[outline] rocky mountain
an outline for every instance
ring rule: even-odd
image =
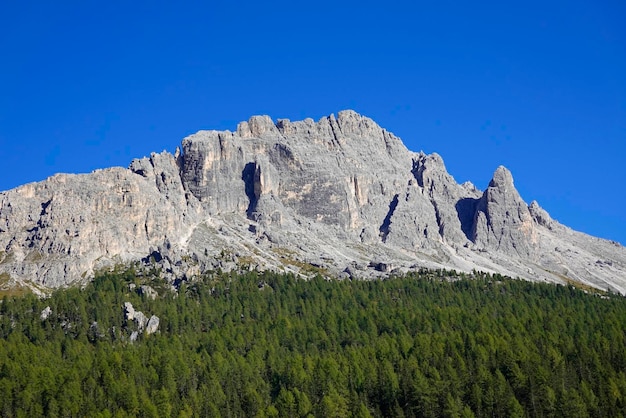
[[[271,269],[294,272],[305,276],[317,273],[358,278],[376,277],[423,267],[489,271],[535,281],[574,282],[626,294],[626,249],[619,244],[582,234],[556,222],[534,201],[528,206],[515,189],[511,172],[498,166],[487,189],[482,192],[469,183],[458,184],[446,170],[440,155],[410,152],[398,138],[369,119],[349,110],[315,121],[311,119],[295,122],[283,119],[274,122],[267,116],[255,116],[239,124],[236,131],[201,131],[184,139],[175,155],[165,152],[132,161],[129,168],[108,168],[88,174],[62,174],[0,193],[0,277],[5,286],[25,285],[39,291],[86,282],[97,270],[132,263],[150,268],[172,281],[190,279],[208,269]]]

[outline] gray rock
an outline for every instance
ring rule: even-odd
[[[135,318],[135,310],[131,302],[125,302],[124,305],[124,311],[125,319],[128,321],[133,321]]]
[[[52,312],[50,306],[48,306],[44,309],[43,309],[40,315],[40,319],[43,321],[47,319]]]
[[[522,199],[513,184],[511,172],[501,165],[496,171],[486,191],[478,202],[474,220],[473,235],[473,240],[475,244],[482,248],[502,253],[508,256],[518,257],[532,260],[538,244],[538,238],[536,230],[536,222],[534,222],[527,205]]]
[[[537,225],[544,227],[550,230],[552,230],[554,226],[554,222],[548,213],[544,209],[540,207],[537,201],[532,201],[529,207],[529,211],[533,219]]]
[[[156,332],[158,328],[160,320],[159,319],[156,315],[152,315],[149,320],[146,326],[145,330],[146,334],[151,334]]]
[[[148,319],[144,313],[140,311],[136,310],[130,302],[124,302],[124,313],[126,321],[133,321],[137,324],[137,329],[141,332],[144,328],[148,322]]]
[[[387,263],[381,262],[371,262],[369,266],[373,268],[377,271],[387,273],[391,272],[393,269],[393,265]]]
[[[468,272],[475,269],[536,280],[562,282],[573,280],[626,294],[626,249],[620,245],[578,233],[554,221],[535,201],[528,207],[515,188],[509,170],[499,167],[484,193],[468,182],[459,185],[447,171],[440,155],[410,152],[401,140],[369,119],[349,110],[314,121],[310,119],[294,122],[281,118],[275,123],[267,116],[255,116],[237,126],[236,131],[201,131],[184,139],[174,155],[164,152],[133,160],[128,169],[111,168],[84,175],[59,175],[0,193],[0,274],[9,274],[10,284],[31,286],[34,290],[55,288],[89,281],[97,271],[132,262],[143,276],[157,274],[173,283],[192,279],[206,270],[269,269],[307,276],[319,273],[370,278],[421,268],[449,268]]]
[[[135,311],[134,318],[134,320],[137,325],[137,329],[141,332],[143,331],[145,327],[148,322],[148,318],[147,317],[143,312],[139,311]]]
[[[158,293],[150,286],[146,285],[142,285],[139,289],[139,294],[144,295],[149,299],[154,300],[158,297]]]

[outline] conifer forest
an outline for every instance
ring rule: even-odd
[[[182,282],[175,291],[168,283],[130,269],[100,274],[86,287],[59,290],[44,299],[32,295],[4,296],[0,305],[0,417],[518,417],[626,417],[626,299],[622,296],[561,285],[535,283],[476,272],[471,274],[428,270],[383,280],[334,280],[319,276],[306,280],[287,274],[264,272],[233,273],[211,272],[196,281]],[[138,333],[138,324],[125,318],[124,305],[127,301],[142,312],[160,317],[159,329],[152,334]],[[136,290],[142,285],[150,285],[159,295],[153,298]]]

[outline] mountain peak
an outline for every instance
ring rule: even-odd
[[[529,208],[515,189],[510,171],[501,165],[496,169],[487,189],[482,193],[471,185],[458,185],[438,154],[411,153],[398,137],[355,111],[345,110],[316,121],[309,118],[296,122],[256,115],[238,125],[236,132],[201,131],[184,139],[177,155],[163,153],[132,161],[128,169],[116,168],[43,181],[0,193],[0,276],[12,283],[30,284],[34,288],[54,288],[90,279],[96,270],[126,263],[141,263],[150,272],[157,262],[161,276],[173,282],[191,280],[205,270],[246,268],[286,271],[305,276],[314,272],[343,277],[380,277],[392,271],[402,273],[423,267],[456,269],[462,271],[483,270],[535,280],[573,281],[626,293],[626,249],[565,229],[534,203]]]
[[[500,165],[495,171],[491,180],[488,187],[507,188],[513,187],[513,179],[512,174],[504,165]]]

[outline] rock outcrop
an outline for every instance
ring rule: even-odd
[[[146,285],[142,285],[139,289],[139,294],[144,295],[149,299],[154,300],[158,297],[158,293],[151,287]]]
[[[173,283],[192,278],[207,269],[274,269],[308,275],[317,273],[367,278],[424,267],[485,270],[529,279],[562,282],[575,281],[626,294],[626,250],[621,245],[575,232],[553,220],[536,202],[527,205],[514,187],[511,172],[499,166],[484,193],[469,183],[458,184],[447,171],[440,155],[409,152],[401,140],[369,119],[349,110],[315,121],[311,119],[296,122],[259,115],[239,124],[236,131],[201,131],[184,139],[174,155],[165,152],[132,161],[128,169],[111,168],[84,175],[56,175],[42,182],[28,184],[0,194],[0,273],[17,285],[27,285],[38,291],[85,282],[99,269],[132,262],[159,267],[159,273]],[[147,297],[155,296],[145,288]]]
[[[156,332],[158,329],[160,321],[159,317],[155,315],[151,315],[149,319],[142,311],[135,310],[131,302],[125,302],[123,307],[125,320],[127,324],[134,323],[136,328],[136,330],[131,331],[130,340],[131,342],[135,341],[140,334],[144,332],[148,335]]]
[[[48,306],[41,311],[40,316],[41,321],[45,321],[50,315],[52,312],[50,306]]]
[[[131,321],[135,320],[135,312],[136,312],[131,302],[125,302],[124,305],[124,313],[126,321]]]
[[[160,320],[158,316],[154,315],[152,315],[148,321],[146,327],[145,331],[147,335],[155,333],[158,329],[159,324]]]

